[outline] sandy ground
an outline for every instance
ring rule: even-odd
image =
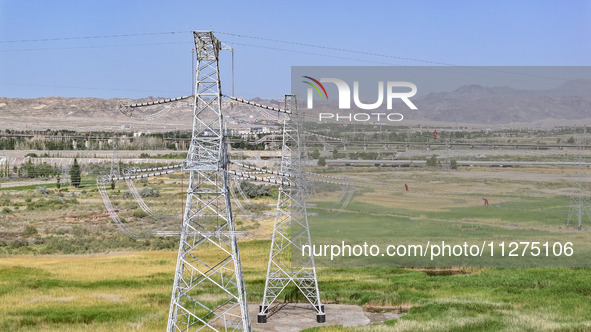
[[[297,332],[307,328],[322,326],[336,325],[349,326],[363,326],[375,323],[382,323],[387,320],[398,318],[403,315],[394,309],[380,313],[366,312],[361,306],[340,304],[325,304],[326,319],[326,323],[317,323],[315,312],[310,304],[286,304],[276,313],[268,317],[267,324],[257,324],[258,306],[250,304],[249,307],[253,331],[262,332]]]

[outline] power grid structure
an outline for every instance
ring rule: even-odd
[[[166,331],[198,331],[204,329],[216,331],[251,331],[251,326],[237,238],[245,233],[236,230],[232,208],[232,198],[242,208],[229,183],[234,182],[239,193],[248,201],[237,182],[238,178],[259,181],[280,186],[276,217],[264,298],[260,316],[264,314],[265,322],[269,307],[292,280],[317,311],[317,322],[325,322],[324,307],[321,303],[313,256],[307,257],[289,268],[290,249],[297,250],[304,244],[311,244],[305,203],[307,180],[340,185],[345,188],[339,199],[345,207],[351,199],[353,190],[348,180],[307,172],[313,178],[307,179],[302,170],[302,162],[305,157],[303,122],[303,115],[298,117],[296,96],[286,95],[285,109],[266,106],[222,94],[219,64],[219,52],[227,48],[209,31],[193,31],[196,58],[194,95],[136,104],[119,104],[119,110],[130,117],[136,108],[155,106],[180,101],[193,97],[193,130],[187,157],[182,164],[146,168],[128,167],[121,173],[116,163],[117,149],[115,145],[110,174],[97,177],[97,186],[109,214],[117,226],[130,237],[179,236],[180,241]],[[283,114],[281,171],[273,171],[230,161],[227,148],[225,124],[222,112],[222,96],[254,107]],[[118,181],[126,181],[132,196],[147,216],[157,217],[141,197],[132,180],[166,175],[185,170],[190,174],[183,215],[181,231],[160,230],[152,223],[140,223],[141,231],[134,231],[120,218],[107,193],[107,187]]]
[[[279,310],[281,306],[271,307],[287,286],[293,283],[315,310],[317,322],[322,323],[326,321],[324,306],[321,302],[313,254],[301,256],[303,245],[311,245],[311,241],[306,204],[306,195],[310,192],[309,188],[314,181],[342,186],[343,190],[337,201],[342,204],[341,208],[345,208],[353,196],[354,189],[347,179],[302,171],[307,153],[305,147],[305,138],[308,133],[303,130],[304,114],[297,111],[297,99],[295,95],[285,95],[285,110],[257,104],[243,99],[230,97],[233,100],[263,109],[284,113],[282,128],[282,146],[280,171],[272,171],[236,163],[232,163],[238,166],[278,176],[272,183],[280,185],[267,271],[263,301],[259,306],[258,323],[266,323],[268,315]]]
[[[119,176],[121,171],[120,168],[118,156],[118,144],[117,139],[115,136],[113,139],[113,151],[110,168],[110,173],[108,174],[112,177]]]
[[[306,206],[306,182],[302,168],[303,151],[302,140],[302,118],[297,111],[297,101],[295,95],[287,95],[285,99],[285,108],[291,115],[284,120],[283,127],[283,137],[281,167],[282,177],[287,181],[291,180],[296,186],[280,185],[277,206],[277,214],[275,220],[263,299],[257,319],[258,323],[266,323],[269,312],[269,308],[286,287],[292,282],[312,305],[317,312],[317,322],[324,323],[325,319],[324,307],[321,302],[314,260],[312,253],[299,259],[297,253],[302,253],[302,245],[311,245],[311,241]]]
[[[444,157],[442,161],[442,169],[443,171],[447,171],[451,170],[451,151],[450,153],[451,145],[451,136],[445,139],[445,144]]]
[[[566,225],[568,229],[575,224],[578,230],[582,230],[584,220],[591,222],[591,214],[589,206],[589,198],[585,186],[583,169],[585,164],[583,155],[583,151],[585,147],[586,128],[583,129],[583,134],[575,136],[575,143],[577,146],[577,169],[576,174],[577,180],[576,187],[576,191],[571,195],[570,200],[571,209],[570,209]]]
[[[222,95],[219,68],[219,54],[223,47],[211,31],[193,31],[196,65],[194,95],[140,104],[120,105],[120,111],[131,116],[133,109],[179,101],[193,97],[193,127],[190,145],[185,162],[178,165],[129,170],[122,176],[109,175],[97,178],[97,185],[109,213],[119,228],[131,237],[158,235],[157,232],[142,234],[131,231],[119,218],[106,193],[106,186],[113,181],[131,180],[169,174],[180,170],[190,172],[181,232],[174,232],[163,236],[181,236],[167,325],[167,331],[198,331],[204,329],[216,331],[250,331],[251,329],[237,238],[242,233],[236,232],[230,200],[228,173],[229,161],[224,133],[224,124],[221,106]],[[137,201],[143,209],[148,207]],[[212,301],[211,293],[217,294]]]
[[[221,49],[221,42],[209,31],[194,31],[194,38],[197,62],[194,104],[193,133],[186,161],[183,168],[189,171],[189,182],[178,256],[167,327],[167,332],[198,330],[204,328],[250,331],[251,329],[242,270],[230,200],[227,172],[229,161],[224,134],[224,125],[221,106],[222,99],[219,66],[219,53]],[[207,287],[219,288],[222,299],[213,303],[203,298],[203,289]],[[209,259],[204,258],[200,250],[214,251],[219,254]]]

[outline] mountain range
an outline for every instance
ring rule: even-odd
[[[538,126],[551,126],[576,123],[591,119],[591,80],[580,79],[565,82],[553,89],[541,90],[526,90],[507,87],[489,87],[478,85],[465,85],[448,92],[435,92],[412,99],[418,110],[403,109],[404,105],[397,105],[393,111],[399,111],[404,114],[405,120],[414,123],[458,123],[480,125],[501,125],[516,124]],[[131,118],[117,110],[119,104],[139,103],[157,100],[162,98],[152,97],[136,100],[117,98],[110,99],[92,98],[48,97],[29,99],[0,97],[0,129],[55,129],[96,130],[103,127],[110,129],[119,128],[123,126],[133,126],[164,130],[175,129],[190,129],[192,121],[192,99],[136,110]],[[228,126],[246,126],[277,118],[271,111],[260,111],[253,107],[224,99],[223,106]],[[281,108],[282,101],[278,99],[268,100],[252,98],[253,102]]]

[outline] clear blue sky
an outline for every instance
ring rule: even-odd
[[[63,38],[201,30],[211,30],[286,41],[312,44],[457,65],[591,65],[591,1],[505,1],[241,1],[120,1],[0,0],[0,96],[29,98],[43,96],[96,97],[121,97],[138,98],[148,96],[172,97],[191,93],[191,57],[192,37],[189,32],[108,38],[64,40]],[[235,48],[235,95],[247,97],[281,98],[290,88],[290,67],[296,65],[423,65],[427,63],[393,58],[371,56],[219,34],[220,39]],[[229,53],[222,57],[223,89],[226,94],[231,92]],[[304,53],[287,52],[267,48],[281,48]],[[62,39],[47,41],[22,41],[36,39]]]

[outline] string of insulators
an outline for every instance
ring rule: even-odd
[[[163,175],[170,174],[178,171],[173,169],[174,170],[170,170],[162,172],[158,172],[146,174],[141,174],[128,176],[116,177],[111,177],[110,180],[113,181],[118,181],[132,179],[136,179],[145,178]]]
[[[277,171],[268,170],[244,164],[232,162],[234,164],[238,166],[243,168],[252,169],[263,173],[270,174],[278,175],[286,177],[291,177],[291,174]]]
[[[246,104],[269,110],[281,113],[291,114],[292,112],[290,111],[277,108],[260,104],[250,101],[240,98],[224,95],[226,97],[232,100]]]
[[[340,138],[331,137],[315,133],[311,132],[306,132],[304,133],[320,137],[327,139],[337,141],[341,141],[342,143],[342,139]]]
[[[126,105],[126,107],[132,108],[139,107],[149,106],[174,102],[186,99],[193,97],[192,95],[187,95],[189,96],[183,96],[175,98],[164,99],[151,102],[142,103]]]
[[[324,180],[318,179],[312,179],[316,182],[326,183],[331,184],[341,185],[342,186],[349,187],[350,185],[346,183],[337,182]]]
[[[179,168],[183,166],[183,164],[178,164],[176,165],[166,166],[150,168],[138,169],[133,169],[134,172],[143,172],[154,171],[158,171],[172,169]]]
[[[228,174],[232,174],[242,178],[246,178],[247,179],[275,184],[287,186],[291,186],[295,187],[295,184],[291,182],[278,180],[266,177],[262,177],[249,175],[245,173],[232,170],[227,170]]]
[[[326,175],[310,172],[306,172],[306,173],[314,176],[326,178],[338,180],[344,181],[345,179],[346,178],[331,176]]]
[[[194,231],[189,231],[186,233],[190,236],[216,237],[220,237],[224,236],[231,237],[237,236],[235,237],[245,236],[249,233],[242,231],[200,231],[196,230]],[[152,234],[161,237],[177,237],[181,235],[181,231],[157,231]]]

